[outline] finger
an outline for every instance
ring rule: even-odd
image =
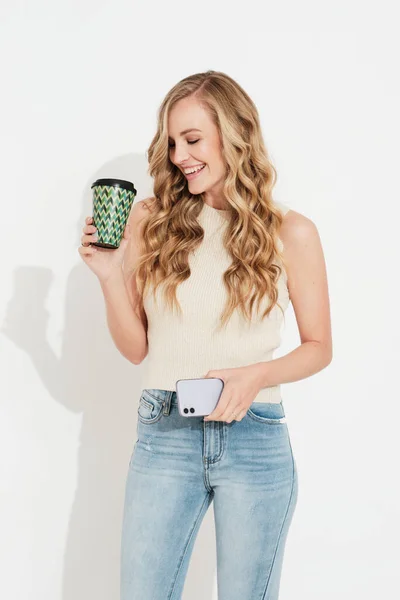
[[[230,423],[235,420],[237,421],[242,419],[240,419],[241,410],[236,409],[231,412],[236,414],[236,416],[232,416],[234,415],[232,414],[225,419],[227,423]]]
[[[224,413],[230,411],[226,411],[226,405],[225,407],[221,406],[218,402],[218,405],[214,409],[212,413],[210,413],[209,417],[211,417],[215,420],[222,420]]]
[[[84,245],[96,242],[98,239],[99,238],[95,235],[92,234],[88,235],[84,235],[81,237],[81,241],[82,245]]]
[[[237,421],[241,421],[243,419],[247,412],[247,409],[242,409],[236,418]]]
[[[220,420],[226,409],[229,404],[228,396],[225,394],[224,396],[222,393],[214,409],[210,414],[205,417],[206,420]]]
[[[221,399],[220,399],[217,405],[211,413],[206,417],[212,420],[223,420],[223,417],[225,413],[229,413],[230,415],[230,411],[227,408],[228,405],[223,406],[221,403]]]
[[[93,218],[91,216],[87,216],[85,220],[86,225],[87,224],[91,224],[93,222]]]
[[[204,419],[207,420],[211,420],[215,419],[216,415],[215,414],[215,410],[210,413],[210,414],[205,416]]]
[[[243,410],[240,406],[232,407],[230,406],[224,413],[222,416],[222,419],[229,423],[233,421],[234,420],[240,420],[240,416],[243,411]]]
[[[78,247],[78,252],[83,256],[89,256],[97,252],[97,248],[92,246],[82,246]]]
[[[87,225],[89,226],[85,226],[82,231],[87,234],[96,232],[97,230],[95,226],[93,225]]]
[[[213,412],[203,418],[206,420],[221,420],[219,415],[214,412]]]

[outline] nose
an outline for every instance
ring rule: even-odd
[[[182,167],[182,163],[186,162],[188,160],[189,156],[187,149],[183,146],[176,145],[173,149],[173,162],[178,166]]]

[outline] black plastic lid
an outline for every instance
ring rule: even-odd
[[[120,179],[110,178],[103,178],[95,181],[91,186],[92,189],[95,186],[101,185],[108,186],[116,186],[133,192],[136,196],[137,192],[132,182]]]

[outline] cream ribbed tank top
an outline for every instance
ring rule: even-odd
[[[176,390],[176,380],[203,377],[209,370],[240,367],[272,359],[274,350],[280,345],[280,332],[283,316],[278,306],[274,307],[269,316],[261,320],[260,316],[267,305],[263,298],[259,313],[255,314],[256,307],[253,307],[253,319],[250,325],[236,308],[225,328],[215,331],[226,300],[226,295],[222,275],[231,263],[231,258],[223,246],[222,233],[227,224],[227,211],[216,209],[204,204],[198,219],[204,230],[204,240],[189,259],[191,273],[189,278],[177,287],[177,297],[182,308],[182,316],[175,310],[163,309],[162,284],[157,290],[157,304],[154,303],[152,288],[145,294],[144,303],[148,324],[148,354],[142,364],[141,379],[141,389],[155,389]],[[282,401],[280,385],[261,389],[253,401],[277,403]],[[290,301],[286,281],[288,281],[284,269],[278,282],[279,302],[284,312]],[[282,203],[274,202],[284,215],[290,208]]]

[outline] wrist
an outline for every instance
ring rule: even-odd
[[[124,281],[122,266],[116,268],[106,277],[99,278],[99,281],[102,288],[106,288],[110,286],[115,285],[115,283],[121,283],[121,281]]]
[[[260,390],[269,386],[270,385],[269,380],[269,371],[268,362],[259,362],[261,363],[256,363],[249,366],[250,371],[251,369],[251,374]]]

